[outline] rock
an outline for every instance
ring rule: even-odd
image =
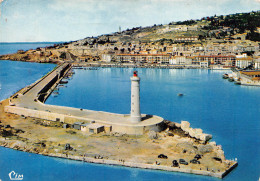
[[[195,129],[194,130],[196,134],[202,134],[203,133],[202,129],[197,129],[199,128]]]
[[[190,136],[194,138],[196,133],[195,133],[194,129],[190,128],[189,128],[188,132]]]
[[[203,133],[202,129],[193,129],[193,130],[195,134],[195,136],[194,137],[198,140],[200,140],[200,138]]]
[[[190,123],[187,121],[181,121],[181,129],[185,131],[189,128],[190,128]]]
[[[199,134],[195,134],[195,138],[198,140],[200,140],[200,136],[202,135]]]
[[[221,145],[217,145],[217,150],[222,150],[222,146]]]
[[[209,142],[210,145],[215,147],[216,146],[216,142],[214,140],[213,142]]]
[[[181,124],[177,123],[175,123],[175,125],[177,128],[181,128]]]
[[[196,153],[197,151],[198,150],[194,148],[192,144],[193,143],[187,142],[183,142],[179,143],[175,146],[181,148],[182,150],[186,150],[186,152],[192,153]]]
[[[205,141],[209,141],[212,137],[212,135],[208,134],[203,134],[200,136],[200,140]]]
[[[170,132],[166,135],[170,136],[174,136],[174,134]]]
[[[158,139],[158,136],[156,132],[154,131],[149,131],[148,133],[148,137],[151,139]]]
[[[222,150],[217,150],[216,152],[219,158],[222,158],[220,159],[225,160],[225,158],[224,151]]]
[[[177,125],[173,122],[169,122],[168,125],[169,129],[174,129],[176,126]]]
[[[208,144],[209,145],[200,145],[198,146],[198,150],[201,154],[208,153],[212,152],[213,151],[213,147],[212,146]]]

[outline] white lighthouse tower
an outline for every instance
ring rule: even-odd
[[[137,74],[137,71],[134,71],[133,75],[134,76],[130,78],[131,80],[131,114],[130,121],[136,123],[141,121],[140,104],[140,79]]]

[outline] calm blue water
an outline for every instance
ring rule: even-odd
[[[33,43],[26,43],[28,42],[24,43],[22,42],[20,43],[0,43],[0,55],[6,54],[13,53],[17,52],[17,50],[23,50],[25,51],[31,49],[35,49],[39,47],[43,47],[50,46],[54,44],[53,42],[49,42]],[[54,42],[57,43],[61,43],[59,42]]]
[[[201,128],[207,133],[213,134],[214,139],[217,143],[222,145],[227,158],[238,158],[239,166],[223,180],[258,180],[260,173],[260,140],[259,142],[260,128],[259,118],[260,116],[260,88],[254,87],[237,86],[221,78],[223,71],[193,70],[171,70],[149,69],[137,69],[141,78],[141,113],[154,114],[176,122],[183,120],[191,121],[191,126]],[[5,148],[0,148],[0,179],[5,180],[9,180],[8,173],[13,170],[24,175],[24,180],[186,180],[220,180],[215,178],[168,172],[126,168],[122,167],[98,165],[47,157],[39,155],[21,152]],[[133,69],[122,69],[106,68],[97,70],[75,70],[76,73],[68,83],[66,88],[59,88],[60,94],[55,98],[52,94],[46,104],[52,104],[61,105],[120,113],[130,113],[130,79]],[[50,64],[22,63],[7,61],[0,61],[0,83],[1,85],[0,100],[6,98],[17,89],[21,88],[37,79],[54,67]],[[17,88],[10,87],[5,89],[10,84],[18,84]],[[4,64],[13,68],[1,68]],[[177,93],[183,93],[184,97],[178,97]],[[11,71],[16,67],[20,67],[15,71]],[[27,68],[31,73],[26,73]],[[26,80],[29,76],[30,81]]]

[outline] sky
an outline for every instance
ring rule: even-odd
[[[167,24],[173,21],[179,21],[193,19],[199,19],[203,17],[217,15],[225,15],[235,13],[256,11],[260,9],[260,0],[0,0],[0,42],[39,42],[72,41],[82,39],[91,36],[97,36],[103,34],[107,34],[118,31],[120,25],[122,30],[129,28],[142,26],[143,27],[158,24]]]

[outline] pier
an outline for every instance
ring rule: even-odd
[[[131,122],[130,119],[131,118],[130,114],[120,114],[76,108],[43,104],[56,87],[69,72],[72,67],[70,63],[64,63],[53,70],[49,73],[33,84],[25,88],[11,97],[9,99],[9,105],[5,107],[5,112],[12,113],[20,115],[27,117],[31,117],[49,120],[52,121],[59,121],[63,123],[72,124],[79,122],[83,124],[93,124],[98,123],[98,124],[108,128],[111,132],[115,132],[125,134],[141,135],[150,130],[157,131],[161,131],[163,128],[163,123],[164,119],[158,116],[151,115],[141,114],[141,122]]]

